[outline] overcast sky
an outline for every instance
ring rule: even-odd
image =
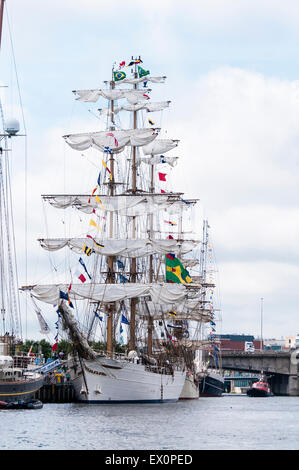
[[[171,99],[171,107],[163,113],[163,137],[180,139],[180,146],[172,153],[181,157],[171,176],[171,189],[185,192],[186,196],[200,198],[199,219],[203,214],[209,221],[213,246],[217,262],[217,279],[222,321],[217,326],[217,333],[240,333],[260,335],[260,299],[264,297],[264,337],[279,337],[299,333],[298,315],[299,307],[299,199],[298,190],[299,168],[299,5],[297,1],[238,0],[168,0],[144,2],[129,0],[113,2],[102,0],[6,0],[12,34],[28,137],[28,283],[40,280],[38,268],[48,259],[36,243],[35,239],[46,234],[40,194],[73,190],[85,192],[93,183],[82,172],[85,163],[80,160],[80,154],[69,150],[61,137],[64,133],[93,130],[98,122],[85,105],[75,102],[72,90],[101,87],[103,80],[110,79],[112,63],[130,60],[132,55],[141,55],[144,65],[153,76],[167,75],[166,84],[152,86],[155,99]],[[20,284],[25,283],[24,264],[24,169],[23,144],[18,140],[12,160],[15,199],[15,207],[20,263]],[[2,83],[8,86],[4,99],[7,116],[14,115],[22,121],[13,69],[6,14],[0,62]],[[31,309],[28,313],[28,336],[32,338],[39,326]],[[71,161],[75,175],[68,173]],[[55,237],[55,226],[50,233]]]

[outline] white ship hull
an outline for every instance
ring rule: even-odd
[[[179,399],[185,380],[186,373],[180,370],[175,370],[173,374],[169,374],[153,372],[155,368],[132,362],[124,361],[119,361],[101,358],[91,361],[83,360],[83,370],[73,379],[73,383],[77,400],[81,402],[101,404],[122,403],[152,403],[175,402]]]
[[[186,376],[183,388],[180,396],[180,400],[194,399],[198,399],[199,397],[199,391],[198,386],[194,383],[194,379],[193,375],[189,376]]]

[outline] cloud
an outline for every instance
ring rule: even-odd
[[[16,39],[15,44],[25,99],[29,138],[28,182],[29,234],[29,272],[38,280],[40,266],[45,274],[48,254],[37,255],[39,248],[35,240],[39,236],[69,230],[69,220],[62,210],[55,219],[51,214],[46,227],[40,195],[46,192],[85,192],[94,185],[95,173],[88,161],[65,146],[61,136],[66,133],[100,128],[100,123],[87,111],[88,107],[73,100],[71,89],[101,86],[103,80],[110,76],[111,65],[116,60],[127,59],[137,52],[147,59],[146,66],[156,73],[165,73],[168,77],[166,85],[153,86],[152,99],[172,99],[171,108],[155,118],[156,123],[162,125],[162,137],[180,138],[180,146],[171,154],[181,156],[178,166],[172,171],[170,189],[185,191],[187,197],[198,197],[200,201],[196,219],[199,235],[201,215],[208,216],[219,270],[223,311],[223,327],[228,333],[233,328],[249,328],[254,305],[262,294],[271,298],[271,314],[285,335],[295,328],[296,294],[284,296],[289,284],[295,291],[298,229],[298,166],[299,88],[298,81],[288,78],[292,64],[296,70],[296,50],[299,12],[297,2],[235,1],[187,1],[167,0],[142,3],[136,0],[115,3],[92,0],[58,0],[43,4],[32,0],[23,5],[11,0],[9,10]],[[24,192],[23,162],[13,160],[13,195]],[[17,234],[23,233],[24,203],[15,198]],[[293,321],[280,324],[282,298],[285,302],[284,309]],[[19,246],[21,260],[23,256],[23,238]],[[283,273],[283,283],[278,283],[279,273]],[[237,62],[238,66],[220,66]],[[24,7],[27,14],[24,22]],[[91,158],[97,159],[95,152]]]
[[[168,127],[172,135],[181,137],[180,149],[186,156],[176,181],[190,190],[197,188],[201,198],[212,210],[233,205],[297,205],[298,201],[297,187],[298,183],[298,138],[299,106],[298,83],[268,78],[254,72],[233,68],[220,68],[202,77],[190,90],[183,89],[178,103],[174,103],[175,113],[169,116]],[[190,166],[198,167],[199,172],[189,172]]]
[[[180,96],[179,102],[174,103],[175,113],[169,114],[168,131],[173,130],[172,135],[181,139],[179,152],[184,156],[172,173],[174,181],[172,188],[184,190],[188,196],[199,196],[203,214],[208,217],[219,270],[222,303],[224,307],[222,327],[229,333],[236,320],[232,312],[241,310],[243,314],[238,317],[238,325],[250,325],[251,311],[243,303],[251,304],[262,295],[271,296],[273,321],[271,328],[278,330],[274,326],[276,319],[281,328],[281,334],[291,334],[294,330],[298,299],[296,294],[299,226],[298,163],[299,104],[298,95],[298,82],[266,77],[252,71],[226,67],[217,69],[198,80],[190,90],[185,89]],[[285,313],[290,322],[280,324],[281,298],[286,298]],[[293,293],[286,296],[286,290]]]

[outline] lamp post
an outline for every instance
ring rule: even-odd
[[[263,300],[265,299],[261,298],[261,321],[260,319],[261,325],[261,350],[263,350]]]

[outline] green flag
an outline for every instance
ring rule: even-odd
[[[118,81],[122,80],[126,78],[126,76],[125,72],[119,71],[115,71],[117,72],[113,72],[114,77],[114,81]]]
[[[175,255],[171,253],[169,253],[165,255],[166,268],[166,282],[171,283],[191,283],[192,281],[188,271],[187,270],[179,259],[175,257]]]
[[[146,76],[150,74],[150,71],[147,71],[142,68],[143,67],[138,66],[138,74],[139,78]]]

